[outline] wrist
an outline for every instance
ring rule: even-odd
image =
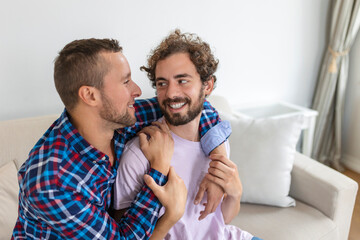
[[[168,175],[169,169],[170,166],[163,166],[166,164],[162,164],[152,163],[150,164],[151,168],[152,168],[156,170],[166,176]]]
[[[152,168],[150,168],[147,173],[150,177],[152,177],[156,184],[160,186],[164,186],[167,182],[168,181],[168,177],[165,175],[164,175],[160,172]]]
[[[170,228],[182,217],[180,216],[174,212],[166,210],[163,216],[162,217],[165,222],[169,224],[168,225]]]
[[[226,194],[225,200],[226,199],[228,201],[239,202],[240,204],[242,194],[240,193],[238,194],[232,195]]]
[[[226,147],[225,148],[225,144],[224,142],[222,143],[210,152],[210,154],[221,154],[225,156],[227,156]]]

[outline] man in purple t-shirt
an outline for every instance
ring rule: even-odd
[[[156,90],[159,103],[164,116],[160,121],[167,124],[174,140],[174,152],[171,162],[172,166],[184,181],[188,191],[186,207],[184,216],[170,229],[156,227],[150,239],[210,239],[256,239],[249,233],[233,226],[227,225],[239,213],[242,188],[236,165],[228,158],[228,154],[212,154],[208,158],[202,151],[199,142],[198,128],[203,101],[213,90],[216,79],[214,75],[218,63],[211,52],[209,45],[196,36],[189,34],[182,34],[177,30],[165,39],[153,52],[148,61],[148,67],[141,67],[146,71]],[[148,137],[144,134],[140,134],[138,138],[133,139],[126,146],[119,166],[115,188],[114,209],[125,209],[129,207],[132,199],[143,184],[141,177],[150,167],[146,158],[146,154],[140,150],[140,141]],[[203,213],[203,206],[191,204],[196,194],[198,184],[204,176],[211,181],[219,185],[224,191],[226,195],[213,214],[200,221],[196,218]],[[227,142],[224,145],[228,153],[229,148]],[[200,199],[205,206],[204,199]]]

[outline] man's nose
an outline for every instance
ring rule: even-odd
[[[142,92],[139,86],[134,82],[133,83],[132,89],[133,88],[132,92],[132,96],[135,98],[141,96]]]
[[[171,99],[176,97],[180,97],[181,96],[180,93],[180,88],[178,84],[173,82],[169,81],[168,86],[166,92],[166,97]]]

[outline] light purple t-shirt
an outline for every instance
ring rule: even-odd
[[[208,169],[210,160],[204,153],[199,142],[194,142],[186,140],[172,133],[174,141],[174,152],[171,164],[175,169],[176,173],[183,179],[188,191],[186,207],[184,215],[170,230],[164,239],[217,239],[251,239],[252,235],[234,226],[225,224],[221,210],[221,203],[217,208],[215,212],[209,215],[204,219],[199,222],[200,211],[204,210],[202,203],[206,202],[206,195],[199,205],[193,204],[199,185]],[[119,209],[128,208],[138,192],[144,184],[143,177],[150,167],[149,163],[143,154],[139,146],[139,138],[137,137],[127,143],[121,158],[115,185],[114,208]],[[226,142],[227,151],[230,145]],[[160,216],[164,211],[163,207]]]

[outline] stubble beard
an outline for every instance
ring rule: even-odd
[[[112,125],[114,125],[114,129],[115,129],[127,126],[131,126],[135,124],[136,120],[135,116],[132,116],[126,109],[126,112],[122,114],[118,113],[109,99],[104,93],[101,93],[102,103],[103,101],[103,107],[100,111],[100,117],[105,120]]]
[[[191,99],[187,98],[182,98],[178,97],[171,99],[164,99],[160,105],[160,108],[165,118],[168,123],[174,126],[184,125],[190,122],[196,118],[201,112],[203,108],[204,99],[205,99],[203,88],[202,88],[199,94],[198,101],[192,103]],[[170,113],[167,109],[171,103],[177,103],[179,102],[185,102],[185,105],[189,105],[190,106],[187,112],[183,115],[179,113]]]

